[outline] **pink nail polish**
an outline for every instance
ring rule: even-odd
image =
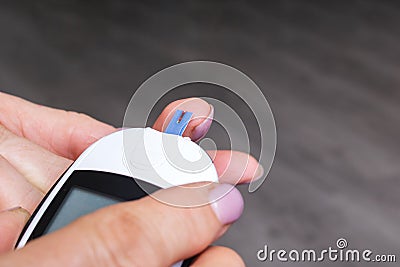
[[[222,224],[228,224],[232,223],[238,219],[241,215],[243,211],[244,205],[243,197],[239,191],[233,185],[227,184],[218,184],[215,188],[210,191],[209,195],[209,199],[212,203],[211,206],[217,217]]]
[[[194,128],[191,134],[191,140],[195,142],[199,140],[205,136],[211,125],[213,118],[214,112],[214,108],[210,103],[210,111],[205,120],[200,124]]]

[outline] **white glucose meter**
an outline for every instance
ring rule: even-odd
[[[121,202],[135,200],[148,195],[143,189],[145,184],[153,188],[164,188],[202,181],[218,182],[218,177],[214,166],[211,160],[203,149],[188,138],[181,136],[191,117],[191,112],[184,113],[178,110],[169,124],[165,133],[160,132],[150,128],[137,128],[125,129],[111,134],[97,141],[86,150],[80,156],[58,180],[40,203],[23,230],[16,245],[16,249],[24,247],[29,241],[57,230],[67,225],[79,217],[92,212],[100,208]],[[201,160],[203,167],[197,171],[187,171],[176,163],[171,158],[184,159],[186,165],[192,163],[196,165]],[[174,267],[190,266],[190,259],[175,264]],[[136,182],[140,180],[140,185]]]

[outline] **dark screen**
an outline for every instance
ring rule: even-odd
[[[82,216],[95,211],[103,207],[108,206],[122,201],[117,198],[101,193],[90,190],[77,187],[73,187],[69,192],[65,198],[57,211],[56,215],[54,216],[44,232],[46,234],[53,232],[69,224],[73,221]]]

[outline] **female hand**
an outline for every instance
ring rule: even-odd
[[[228,266],[242,266],[243,262],[237,254],[228,248],[208,246],[225,232],[228,226],[240,216],[243,206],[243,201],[239,192],[235,189],[214,204],[198,208],[185,209],[168,206],[148,197],[135,201],[110,206],[81,218],[63,229],[28,243],[26,247],[15,252],[12,250],[23,226],[40,201],[55,181],[66,169],[91,143],[117,129],[82,114],[53,109],[34,104],[0,92],[0,211],[0,254],[0,266],[24,266],[30,264],[37,266],[169,266],[182,259],[188,258],[202,252],[193,265]],[[234,151],[209,151],[222,183],[247,182],[262,175],[262,168],[255,159],[243,153]],[[166,107],[153,126],[157,130],[164,130],[175,110],[180,109],[192,111],[195,119],[190,122],[184,134],[197,141],[204,136],[210,127],[213,110],[211,106],[201,99],[192,98],[175,101]],[[227,185],[217,185],[213,192],[199,191],[190,198],[205,199]],[[179,194],[180,188],[172,188],[160,191],[156,194]]]

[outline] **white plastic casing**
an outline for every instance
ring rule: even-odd
[[[218,176],[214,166],[210,158],[202,148],[187,137],[163,133],[150,128],[131,128],[116,132],[101,139],[88,148],[76,161],[72,166],[74,170],[93,170],[109,172],[133,177],[155,185],[162,188],[166,188],[179,185],[204,181],[218,182]],[[171,152],[175,147],[183,159],[189,162],[204,161],[200,164],[203,168],[198,171],[196,167],[183,169],[176,165],[173,158],[171,158]]]

